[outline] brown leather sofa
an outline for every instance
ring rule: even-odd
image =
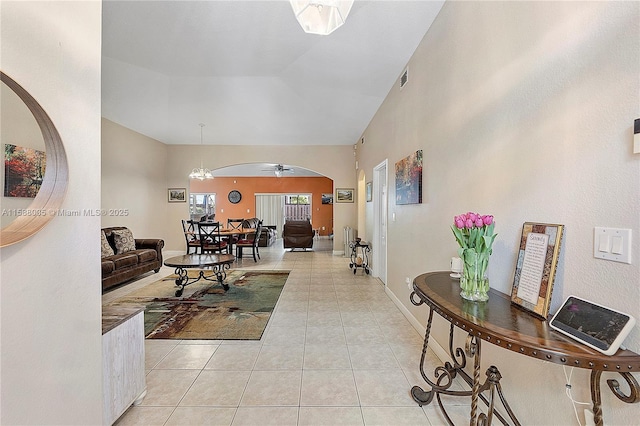
[[[283,243],[285,249],[289,248],[293,249],[298,248],[305,249],[309,249],[313,248],[314,234],[310,221],[287,221],[284,226],[283,231]]]
[[[265,227],[263,223],[263,228],[258,244],[259,247],[268,247],[275,243],[277,236],[276,226],[266,226]],[[258,222],[261,220],[257,218],[252,218],[248,219],[245,219],[242,224],[242,228],[254,228],[254,229],[258,227]]]
[[[102,279],[102,292],[108,289],[152,270],[157,273],[160,269],[163,263],[162,252],[164,245],[164,240],[160,239],[135,239],[135,250],[133,250],[118,254],[113,232],[115,230],[123,230],[128,229],[125,227],[110,227],[101,229],[105,234],[107,242],[115,254],[102,257],[101,261]]]

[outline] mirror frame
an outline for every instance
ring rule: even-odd
[[[16,94],[26,105],[33,115],[42,133],[45,145],[46,155],[46,166],[44,179],[37,195],[27,209],[34,214],[17,216],[10,224],[0,230],[0,247],[5,247],[22,241],[38,232],[58,214],[66,192],[68,181],[68,164],[62,140],[51,119],[40,105],[27,91],[4,72],[0,71],[0,80],[13,90]]]

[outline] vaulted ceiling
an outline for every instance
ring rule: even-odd
[[[296,20],[288,1],[103,1],[102,112],[105,118],[167,144],[200,144],[200,123],[204,123],[203,144],[239,145],[348,145],[356,142],[389,92],[442,6],[443,1],[356,1],[344,25],[329,36],[305,34]]]

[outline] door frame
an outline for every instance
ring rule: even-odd
[[[387,251],[388,203],[388,159],[385,160],[373,168],[373,240],[374,242],[372,275],[379,278],[387,287]],[[385,226],[381,223],[384,219]],[[382,191],[384,187],[387,191]]]

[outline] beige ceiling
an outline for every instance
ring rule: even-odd
[[[288,1],[103,1],[102,114],[108,119],[167,144],[200,144],[200,123],[204,123],[204,144],[283,145],[348,145],[357,141],[397,79],[442,6],[443,1],[356,1],[345,24],[329,36],[305,34],[296,21]]]

